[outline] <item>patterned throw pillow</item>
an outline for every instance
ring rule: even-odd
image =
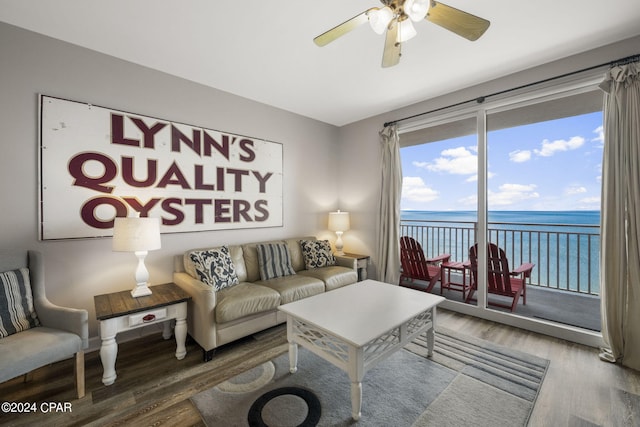
[[[328,240],[301,240],[300,242],[305,263],[305,267],[307,270],[335,265],[336,261],[334,255],[332,254],[330,244]]]
[[[14,270],[0,273],[0,338],[1,338],[41,325],[34,310],[32,293],[29,276],[29,271],[26,267]]]
[[[288,247],[285,243],[274,243],[270,244],[262,244],[256,245],[258,256],[259,267],[261,280],[268,280],[274,278],[296,274],[294,269],[293,269],[289,252]]]
[[[238,277],[227,246],[198,251],[193,251],[189,253],[189,259],[193,262],[199,280],[206,284],[213,287],[217,291],[235,285],[239,283]]]

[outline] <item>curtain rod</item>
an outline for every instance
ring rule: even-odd
[[[460,102],[421,113],[384,123],[384,127],[399,123],[400,122],[436,112],[476,101],[479,104],[483,103],[487,98],[522,89],[543,83],[566,77],[606,66],[616,66],[625,65],[640,60],[640,53],[629,56],[579,70],[570,72],[531,83],[493,93],[473,99]]]

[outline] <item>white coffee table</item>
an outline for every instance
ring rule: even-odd
[[[428,355],[432,356],[434,341],[434,329],[437,305],[445,299],[440,296],[371,280],[361,282],[280,306],[280,310],[287,314],[287,336],[289,343],[289,357],[291,374],[297,372],[297,345],[304,347],[348,373],[351,383],[352,418],[359,421],[361,415],[362,393],[362,379],[368,370],[403,347],[421,333],[427,331]]]

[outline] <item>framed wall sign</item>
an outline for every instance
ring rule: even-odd
[[[111,236],[115,217],[136,215],[161,218],[162,233],[283,226],[283,144],[101,107],[95,105],[40,95],[39,135],[40,189],[39,233],[42,240]]]

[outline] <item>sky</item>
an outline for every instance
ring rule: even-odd
[[[602,112],[587,114],[488,132],[488,207],[490,211],[503,210],[535,211],[600,210],[601,172],[603,145]],[[477,210],[477,138],[473,135],[403,148],[400,151],[403,171],[402,210],[459,211]]]

